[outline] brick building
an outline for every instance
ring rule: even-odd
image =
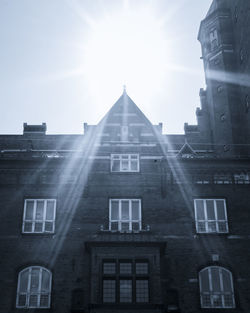
[[[207,88],[200,91],[201,108],[197,109],[197,125],[185,125],[185,135],[162,135],[162,125],[152,125],[124,90],[122,95],[98,125],[84,124],[84,135],[46,135],[46,125],[24,125],[23,135],[0,135],[0,157],[1,259],[1,286],[0,313],[35,312],[72,313],[156,313],[161,312],[189,313],[216,312],[249,313],[250,309],[250,217],[249,213],[250,161],[250,114],[249,110],[250,94],[249,82],[250,62],[250,2],[246,0],[218,0],[213,2],[206,17],[201,24],[198,38],[201,42]]]

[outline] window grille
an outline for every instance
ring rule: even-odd
[[[149,266],[148,261],[138,260],[103,260],[103,281],[102,285],[103,291],[103,303],[149,303]]]

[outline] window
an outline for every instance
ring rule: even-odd
[[[129,232],[134,231],[141,231],[141,199],[110,199],[109,206],[109,230]]]
[[[234,174],[234,183],[237,184],[250,184],[250,173],[246,173],[242,172],[240,173]]]
[[[50,308],[51,288],[51,282],[52,276],[50,271],[42,267],[37,266],[33,266],[24,269],[19,273],[18,278],[17,294],[16,305],[17,308]]]
[[[250,100],[249,95],[246,95],[245,100],[245,112],[248,113],[250,106]]]
[[[148,261],[140,260],[108,260],[103,262],[103,303],[149,303],[149,266]]]
[[[226,203],[224,199],[195,199],[194,202],[195,209],[195,213],[196,229],[198,233],[228,233],[228,227],[226,207]]]
[[[214,184],[232,184],[233,180],[232,182],[232,175],[229,173],[218,173],[214,174]]]
[[[216,266],[212,266],[204,269],[200,271],[199,276],[200,292],[201,308],[234,308],[235,306],[233,283],[232,276],[231,272],[224,268]]]
[[[209,35],[211,47],[211,50],[215,50],[218,46],[218,36],[217,31],[218,30],[215,29],[211,30]]]
[[[55,229],[55,221],[56,203],[56,199],[26,199],[24,205],[23,225],[22,228],[23,233],[53,233]]]
[[[112,154],[111,157],[111,171],[114,172],[139,172],[139,155],[137,154]]]

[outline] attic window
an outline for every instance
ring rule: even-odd
[[[127,141],[128,139],[128,126],[121,126],[121,140],[123,141]]]

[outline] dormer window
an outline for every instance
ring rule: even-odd
[[[211,51],[215,50],[218,46],[218,36],[217,29],[213,29],[212,31],[211,29],[209,36],[211,47]]]
[[[111,157],[111,172],[139,172],[139,155],[137,154],[112,154]]]

